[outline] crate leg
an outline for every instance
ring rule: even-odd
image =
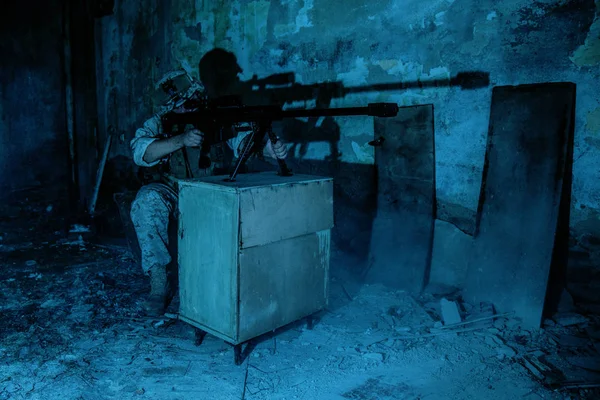
[[[204,331],[198,328],[195,328],[195,344],[196,346],[200,346],[202,344],[205,337],[207,333]]]
[[[312,330],[314,327],[314,320],[313,316],[308,316],[307,318],[306,316],[306,320],[307,328],[308,330]]]
[[[236,344],[238,345],[234,345],[234,361],[235,365],[239,365],[242,364],[243,360],[242,355],[242,344]]]
[[[249,356],[256,346],[257,344],[256,340],[252,339],[245,342],[245,346],[243,349],[244,343],[240,343],[241,344],[234,345],[234,359],[235,365],[241,365],[244,361]]]

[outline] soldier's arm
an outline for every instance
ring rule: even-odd
[[[161,124],[159,116],[154,116],[145,122],[143,126],[137,130],[135,136],[130,143],[133,155],[134,162],[139,166],[146,167],[151,167],[159,163],[163,158],[185,146],[198,146],[202,143],[203,135],[199,130],[195,129],[189,130],[182,134],[167,138],[160,138],[161,130]]]
[[[171,137],[162,139],[158,139],[151,142],[147,147],[142,158],[145,163],[149,164],[153,164],[170,154],[184,147],[184,140],[183,135],[178,135]]]

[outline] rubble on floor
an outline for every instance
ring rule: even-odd
[[[177,399],[200,398],[223,399],[494,399],[543,397],[547,399],[596,398],[600,392],[593,386],[600,382],[597,365],[599,322],[595,317],[581,314],[558,315],[538,332],[525,330],[508,314],[496,314],[490,304],[471,305],[461,302],[460,292],[426,293],[418,298],[379,286],[369,286],[337,277],[332,277],[330,308],[322,314],[312,330],[299,322],[259,343],[242,365],[234,366],[232,346],[208,334],[201,346],[195,345],[193,328],[183,322],[165,318],[145,318],[141,311],[141,302],[147,292],[147,281],[125,248],[61,240],[32,248],[1,253],[6,263],[0,271],[0,399],[109,399],[116,398]],[[442,304],[451,305],[458,314],[444,324]]]
[[[459,291],[451,287],[432,287],[419,298],[378,286],[367,286],[342,274],[354,260],[333,254],[330,305],[311,330],[299,322],[259,343],[242,365],[235,366],[232,346],[210,335],[197,347],[193,328],[182,322],[167,318],[145,318],[141,304],[148,290],[148,282],[125,245],[89,242],[87,228],[53,220],[55,208],[43,202],[44,196],[30,195],[38,203],[22,202],[0,220],[0,399],[192,399],[444,399],[585,399],[600,398],[598,362],[600,325],[592,303],[582,304],[578,298],[536,332],[525,330],[509,315],[496,313],[491,304],[470,305],[462,301]],[[582,278],[571,282],[582,285],[591,275],[581,273]]]
[[[470,305],[461,301],[459,293],[454,293],[454,301],[450,302],[444,297],[440,302],[436,302],[437,296],[431,292],[420,297],[420,302],[434,319],[444,320],[444,305],[460,303],[465,322],[446,325],[439,322],[435,328],[435,332],[466,332],[471,331],[474,336],[482,338],[487,346],[494,349],[498,360],[507,360],[520,365],[543,387],[554,392],[563,393],[567,396],[573,394],[581,398],[600,398],[600,341],[600,318],[594,314],[584,315],[574,311],[576,307],[572,304],[556,314],[550,319],[546,319],[542,328],[538,330],[528,330],[522,327],[517,319],[511,318],[511,314],[496,314],[491,303],[482,303],[477,306]],[[475,347],[471,351],[479,351]]]

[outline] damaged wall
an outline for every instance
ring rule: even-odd
[[[0,25],[2,29],[0,36],[0,190],[4,193],[10,193],[5,190],[16,190],[32,186],[43,185],[49,186],[61,182],[67,182],[68,166],[67,140],[65,123],[62,54],[62,0],[41,2],[34,7],[22,2],[9,1],[3,2],[0,17]]]
[[[474,70],[490,72],[493,85],[507,85],[549,81],[572,81],[578,84],[572,223],[575,233],[600,237],[600,79],[600,21],[597,17],[600,3],[593,0],[512,0],[500,2],[489,0],[390,0],[376,2],[311,0],[205,1],[174,2],[154,0],[147,2],[117,2],[114,15],[99,22],[102,34],[98,44],[102,59],[99,65],[101,119],[105,125],[114,125],[123,136],[113,155],[129,156],[128,142],[137,127],[149,114],[152,83],[170,68],[182,66],[197,76],[197,64],[203,54],[214,47],[222,47],[235,53],[243,70],[242,79],[284,72],[295,72],[297,82],[307,84],[338,80],[348,86],[443,77]],[[374,101],[390,101],[405,105],[433,103],[435,108],[437,192],[441,218],[450,220],[467,230],[472,226],[480,187],[492,88],[465,91],[454,87],[418,90],[356,94],[333,100],[330,106],[352,106]],[[339,147],[342,162],[367,165],[373,163],[373,149],[366,144],[374,134],[370,118],[337,118],[341,136]],[[328,143],[313,141],[305,146],[305,154],[294,154],[298,158],[322,160],[331,154]]]

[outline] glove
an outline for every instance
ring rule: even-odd
[[[269,140],[266,146],[266,150],[268,155],[272,158],[284,159],[287,157],[288,149],[286,145],[279,137],[274,146],[270,140]]]

